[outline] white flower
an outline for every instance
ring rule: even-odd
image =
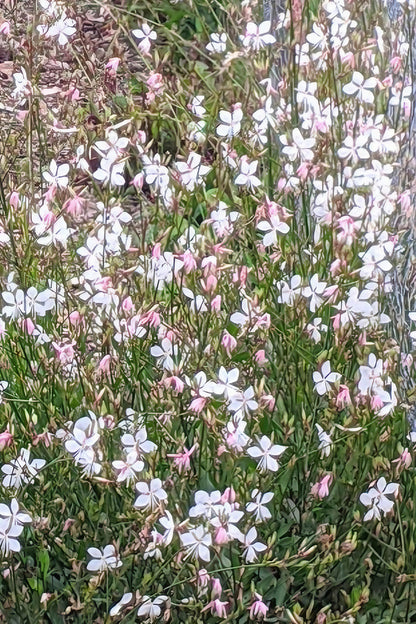
[[[219,507],[221,507],[221,494],[219,490],[216,490],[210,493],[203,490],[199,490],[194,494],[195,505],[190,508],[189,513],[190,518],[198,517],[202,516],[208,520],[209,520],[216,514]]]
[[[75,462],[80,464],[83,467],[86,474],[97,474],[101,468],[95,461],[96,455],[93,448],[100,438],[96,416],[93,412],[89,411],[89,416],[82,417],[75,422],[72,432],[67,438],[65,442],[65,447],[67,451],[73,455]]]
[[[217,209],[211,212],[209,221],[217,237],[222,238],[227,235],[231,235],[234,229],[234,224],[240,216],[240,213],[236,211],[233,211],[228,214],[227,211],[228,208],[225,202],[219,201]]]
[[[365,80],[363,76],[360,72],[354,71],[351,82],[343,86],[343,92],[349,95],[353,95],[361,102],[370,103],[374,103],[374,95],[372,91],[377,85],[378,80],[374,77],[371,77]]]
[[[241,122],[243,117],[243,113],[240,104],[236,104],[233,111],[231,112],[222,109],[219,113],[219,117],[221,122],[219,126],[217,126],[216,132],[218,136],[223,137],[230,139],[234,136],[238,135],[241,129]]]
[[[119,137],[117,133],[113,128],[107,132],[106,140],[99,140],[94,144],[94,148],[103,158],[104,154],[106,159],[112,162],[116,160],[128,146],[129,142],[128,138],[124,137]]]
[[[125,433],[121,438],[121,442],[125,450],[126,454],[135,453],[139,457],[144,454],[148,454],[153,452],[157,450],[157,445],[153,442],[147,439],[147,431],[145,427],[140,427],[133,435],[129,433]]]
[[[194,115],[198,117],[202,117],[206,114],[206,110],[202,104],[206,96],[202,95],[196,95],[198,96],[194,96],[191,102],[190,107],[191,111]]]
[[[365,147],[368,141],[369,137],[368,135],[360,135],[355,140],[352,136],[348,136],[344,139],[342,147],[338,149],[338,157],[347,161],[352,160],[353,164],[361,160],[365,160],[369,158],[370,154]]]
[[[201,164],[201,155],[191,151],[186,162],[177,161],[175,165],[180,174],[180,181],[188,191],[193,191],[196,186],[204,183],[203,177],[207,175],[211,168],[211,167]]]
[[[227,34],[225,33],[212,33],[209,35],[210,41],[206,46],[207,50],[212,53],[216,53],[220,54],[226,52]]]
[[[336,382],[341,378],[340,374],[335,372],[331,372],[331,366],[328,360],[322,364],[321,371],[315,371],[313,374],[313,380],[315,384],[315,388],[316,392],[321,396],[330,391],[332,387],[331,384]]]
[[[278,215],[271,215],[268,221],[260,221],[257,226],[257,229],[265,233],[263,237],[263,244],[265,247],[273,245],[277,243],[278,234],[287,234],[290,229],[288,225],[284,222],[279,219]]]
[[[93,177],[97,180],[105,185],[114,186],[124,186],[125,182],[125,179],[123,175],[124,171],[125,163],[123,162],[114,162],[113,158],[103,158],[100,163],[100,167],[93,173]]]
[[[149,484],[145,482],[140,482],[136,483],[136,489],[139,495],[135,501],[134,506],[140,509],[153,511],[158,508],[163,501],[167,499],[167,493],[162,487],[161,479],[157,478],[151,480]]]
[[[144,55],[148,55],[151,47],[151,42],[157,40],[157,35],[155,31],[151,29],[151,28],[147,23],[143,23],[140,28],[136,29],[132,31],[133,36],[139,40],[138,48]]]
[[[150,352],[152,356],[158,358],[158,365],[171,372],[173,371],[175,366],[173,358],[178,355],[178,349],[177,345],[172,344],[169,338],[163,338],[161,342],[161,346],[157,345],[151,347]]]
[[[97,572],[101,572],[106,570],[119,568],[122,564],[122,563],[113,545],[106,545],[102,551],[100,549],[93,547],[87,549],[88,554],[92,557],[87,566],[87,571]]]
[[[215,388],[215,394],[225,395],[225,398],[229,399],[239,392],[237,387],[234,385],[237,381],[239,377],[239,372],[238,368],[234,368],[227,372],[225,368],[221,366],[218,373],[218,381]]]
[[[326,282],[320,282],[318,274],[314,274],[310,279],[309,284],[310,285],[302,289],[302,295],[306,298],[310,299],[309,306],[310,311],[313,313],[322,305],[323,299],[321,295],[323,294],[327,286]]]
[[[58,37],[58,44],[62,46],[68,44],[68,37],[72,36],[76,31],[75,24],[75,20],[67,17],[63,12],[58,21],[53,24],[48,28],[44,31],[45,26],[38,26],[38,30],[48,38],[51,37]]]
[[[369,491],[361,494],[360,497],[360,502],[367,507],[371,507],[365,515],[363,519],[365,521],[370,520],[374,517],[379,520],[381,519],[380,511],[386,514],[392,510],[395,502],[388,498],[389,495],[397,495],[399,487],[398,483],[387,483],[385,478],[381,476],[378,480],[375,487],[371,487]]]
[[[206,562],[210,562],[210,555],[209,548],[212,544],[212,540],[211,536],[203,526],[198,526],[187,533],[181,534],[180,537],[181,542],[186,552],[186,557],[191,557],[195,559],[201,559]]]
[[[328,330],[328,326],[322,323],[322,317],[315,317],[312,322],[307,325],[306,330],[308,334],[315,343],[318,343],[321,339],[321,332],[325,332]]]
[[[25,69],[21,68],[20,72],[13,73],[13,77],[15,84],[15,88],[10,95],[17,100],[17,104],[21,105],[25,102],[26,98],[31,92],[31,84],[27,77]]]
[[[28,449],[22,448],[19,455],[15,460],[11,460],[9,464],[6,464],[1,467],[2,472],[6,475],[3,479],[2,485],[7,488],[13,488],[18,489],[21,485],[30,483],[37,475],[39,470],[46,464],[46,460],[40,459],[34,459],[30,462],[30,452]]]
[[[289,307],[293,307],[297,297],[301,296],[302,289],[302,285],[301,287],[302,280],[300,275],[295,275],[291,278],[289,283],[283,280],[276,283],[276,286],[280,292],[280,294],[277,299],[278,303],[285,304],[289,306]]]
[[[270,34],[271,21],[267,20],[262,22],[258,25],[253,22],[249,22],[246,27],[245,35],[241,38],[243,46],[247,48],[251,48],[252,50],[257,51],[264,46],[273,44],[277,41],[274,36]]]
[[[279,469],[279,464],[276,459],[280,457],[286,449],[288,447],[275,444],[274,445],[267,436],[263,435],[258,441],[258,445],[248,448],[247,451],[248,455],[258,461],[258,469],[261,471],[269,470],[275,472]]]
[[[381,359],[377,359],[375,354],[371,353],[368,358],[368,366],[362,365],[359,367],[360,379],[358,383],[358,388],[360,393],[365,396],[369,396],[374,392],[377,387],[382,387],[383,385],[382,377],[383,373],[383,362]]]
[[[128,484],[137,477],[137,473],[144,471],[144,462],[138,459],[136,453],[128,453],[125,460],[116,460],[112,462],[112,466],[118,473],[117,478],[117,482],[120,483],[126,481]]]
[[[278,138],[284,146],[282,152],[287,155],[290,161],[294,161],[297,157],[302,161],[310,161],[314,158],[314,153],[312,149],[315,145],[316,141],[313,137],[306,139],[304,139],[299,129],[295,127],[292,133],[292,144],[289,146],[287,137],[283,135]]]
[[[169,182],[169,172],[166,166],[160,164],[160,155],[156,154],[151,161],[146,155],[141,156],[144,163],[145,182],[151,186],[154,186],[156,190],[163,192],[167,189]]]
[[[257,170],[258,162],[257,160],[250,162],[246,156],[242,156],[240,160],[240,172],[237,176],[234,182],[237,185],[242,185],[247,186],[249,190],[253,190],[257,187],[261,185],[261,181],[255,174]]]
[[[274,128],[277,124],[277,120],[274,114],[274,110],[272,106],[272,100],[271,96],[268,96],[265,101],[263,107],[254,112],[252,116],[259,126],[262,126],[263,133],[267,128],[268,125]]]
[[[240,419],[244,417],[244,415],[248,415],[251,411],[255,411],[258,407],[258,403],[254,398],[255,394],[252,385],[248,389],[243,392],[238,392],[232,395],[228,406],[228,410],[234,413],[234,419]]]
[[[257,531],[255,527],[252,527],[243,537],[242,542],[245,548],[243,555],[248,563],[252,563],[258,559],[258,553],[264,552],[267,548],[266,545],[260,542],[256,542],[257,536]]]
[[[19,541],[16,538],[20,536],[23,531],[23,524],[30,524],[32,520],[29,514],[20,511],[17,500],[13,498],[9,507],[3,503],[0,504],[0,550],[6,558],[10,552],[20,552],[21,548]]]
[[[321,457],[327,457],[331,454],[332,440],[330,435],[326,433],[320,425],[316,423],[315,426],[317,430],[318,434],[319,442],[319,450],[321,450]]]
[[[59,188],[67,188],[69,179],[68,174],[70,168],[68,162],[58,166],[55,160],[50,161],[49,171],[43,171],[43,177],[48,184],[57,186]]]
[[[143,601],[142,605],[138,608],[137,615],[140,617],[146,617],[152,622],[161,615],[161,605],[168,600],[168,596],[162,595],[157,597],[152,601],[147,595],[143,596]]]
[[[262,522],[271,519],[272,515],[268,508],[265,505],[273,499],[274,495],[272,492],[267,492],[263,495],[258,489],[254,489],[251,494],[253,501],[246,504],[246,509],[247,513],[253,514],[256,522]]]
[[[165,515],[160,518],[159,519],[160,524],[164,527],[165,531],[162,536],[161,540],[163,544],[168,545],[172,542],[175,526],[171,513],[167,509]]]

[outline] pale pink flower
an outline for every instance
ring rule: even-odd
[[[346,385],[340,384],[338,393],[336,399],[336,405],[338,409],[342,409],[348,405],[351,405],[352,403],[350,395],[349,389]]]
[[[116,72],[118,68],[121,59],[118,57],[113,57],[111,58],[110,58],[105,67],[110,71],[108,72],[114,75]]]
[[[251,605],[249,609],[250,619],[256,619],[260,617],[262,618],[265,617],[268,611],[267,605],[263,602],[261,594],[255,593],[254,595],[256,599]]]
[[[171,454],[167,454],[167,457],[174,459],[174,463],[178,468],[178,472],[180,473],[188,471],[190,468],[190,460],[191,456],[196,449],[196,445],[193,445],[189,450],[185,448],[182,453]]]
[[[315,498],[322,499],[329,495],[329,486],[332,482],[333,478],[332,474],[326,475],[311,487],[311,493]]]
[[[397,463],[397,470],[398,472],[404,469],[408,469],[411,466],[412,462],[412,457],[408,449],[409,448],[405,448],[398,458],[394,460],[392,460],[392,463]]]

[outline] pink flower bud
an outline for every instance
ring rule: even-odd
[[[308,163],[303,162],[298,168],[296,172],[299,177],[302,181],[306,180],[309,171],[309,167]]]
[[[10,24],[8,21],[4,21],[0,26],[0,34],[3,34],[7,36],[10,34],[11,29]]]
[[[70,518],[68,518],[65,522],[63,527],[63,531],[67,531],[75,522],[75,520]]]
[[[140,130],[137,133],[137,142],[143,145],[144,144],[145,144],[147,139],[146,134],[144,131]]]
[[[339,329],[340,328],[341,314],[340,312],[332,317],[331,318],[333,322],[333,327],[335,331]]]
[[[345,54],[344,55],[342,60],[352,69],[356,68],[355,67],[355,62],[354,55],[352,52],[348,52]]]
[[[133,186],[137,189],[135,190],[141,190],[143,187],[144,179],[144,175],[141,171],[140,173],[136,174],[132,181]]]
[[[220,527],[216,529],[216,530],[214,538],[215,543],[221,545],[228,543],[229,540],[227,532],[224,527]]]
[[[358,339],[358,343],[360,346],[364,346],[367,344],[366,339],[366,332],[365,330],[361,332]]]
[[[221,595],[223,590],[222,587],[220,579],[216,577],[212,577],[214,578],[211,578],[212,588],[212,595],[211,593],[212,599],[222,596]]]
[[[256,363],[260,366],[265,366],[263,365],[267,364],[268,360],[265,355],[265,350],[263,349],[261,349],[257,351],[255,355],[255,359]]]
[[[46,201],[47,202],[51,203],[54,199],[56,195],[57,190],[57,186],[54,184],[52,184],[48,189],[45,194],[44,196]]]
[[[71,312],[69,316],[69,320],[72,325],[78,325],[81,323],[82,319],[82,318],[81,314],[77,311],[76,310],[72,312]]]
[[[336,276],[337,275],[341,272],[342,262],[339,258],[336,258],[331,264],[329,269],[332,276]]]
[[[9,431],[7,427],[4,432],[0,433],[0,451],[2,451],[13,444],[13,436]]]
[[[227,487],[221,497],[221,503],[223,504],[228,502],[229,503],[234,503],[236,499],[236,495],[235,491],[232,486],[231,487]]]
[[[404,450],[397,459],[393,460],[392,464],[393,463],[398,463],[397,468],[399,472],[402,469],[407,469],[411,466],[412,462],[412,457],[410,453],[406,447]]]
[[[394,73],[398,73],[400,69],[402,64],[402,60],[401,57],[397,56],[394,57],[390,59],[390,65]]]
[[[161,74],[159,73],[152,73],[146,82],[146,84],[151,90],[156,92],[160,90],[163,86],[163,78]]]
[[[204,291],[207,292],[214,292],[217,286],[217,278],[213,275],[209,275],[206,280],[205,282],[202,282]]]
[[[210,575],[208,573],[206,569],[203,568],[198,571],[197,579],[200,586],[201,587],[205,587],[207,586],[210,579]]]
[[[186,274],[187,274],[196,269],[197,267],[197,263],[191,251],[188,248],[180,257],[184,264],[184,270]]]
[[[393,83],[393,76],[389,75],[388,75],[381,81],[383,86],[387,88],[391,87]]]
[[[401,208],[402,212],[404,212],[407,218],[408,217],[409,217],[413,209],[411,201],[411,198],[410,191],[408,190],[404,192],[399,196],[399,201]]]
[[[273,410],[275,406],[275,399],[272,395],[268,394],[266,395],[261,396],[260,401],[262,406],[263,406],[270,411],[274,411]]]
[[[99,368],[103,373],[107,373],[110,371],[111,357],[108,353],[100,360],[99,364]]]
[[[211,302],[211,310],[216,312],[220,312],[222,299],[221,295],[218,295],[214,297]]]
[[[152,255],[151,253],[153,259],[157,260],[160,258],[161,254],[161,245],[160,243],[156,243],[153,248],[152,251]]]
[[[26,318],[21,321],[21,326],[23,331],[28,335],[32,335],[35,329],[35,325],[31,319],[30,318]]]
[[[231,352],[237,347],[237,342],[235,338],[226,330],[225,329],[221,342],[222,346],[224,347],[228,355],[230,356]]]
[[[15,191],[13,191],[10,196],[9,201],[11,207],[15,209],[19,208],[18,207],[20,202],[19,197],[19,193]]]
[[[122,307],[123,311],[128,312],[134,309],[134,306],[132,300],[130,296],[129,296],[125,298],[122,303]]]

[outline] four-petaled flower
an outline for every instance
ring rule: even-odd
[[[332,389],[331,385],[340,379],[341,375],[338,373],[331,371],[331,367],[329,359],[322,364],[321,371],[315,371],[313,374],[313,380],[315,384],[315,389],[317,393],[321,396],[328,392]]]
[[[269,470],[275,472],[278,470],[279,466],[277,459],[283,454],[287,447],[275,444],[266,436],[264,434],[258,441],[258,445],[248,448],[246,453],[258,461],[258,469],[261,471]]]
[[[373,518],[380,520],[381,516],[380,512],[387,514],[393,509],[394,503],[388,496],[391,495],[397,496],[399,487],[398,483],[387,483],[385,477],[380,477],[375,486],[370,488],[368,492],[362,493],[360,496],[360,502],[365,506],[370,508],[363,517],[364,522]]]

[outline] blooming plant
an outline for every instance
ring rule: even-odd
[[[312,624],[414,622],[416,562],[413,465],[416,440],[416,339],[414,141],[415,118],[414,3],[391,0],[296,0],[289,2],[151,0],[108,2],[96,0],[6,0],[0,4],[0,472],[1,620],[7,622],[95,623],[168,622],[190,624],[257,621]]]

